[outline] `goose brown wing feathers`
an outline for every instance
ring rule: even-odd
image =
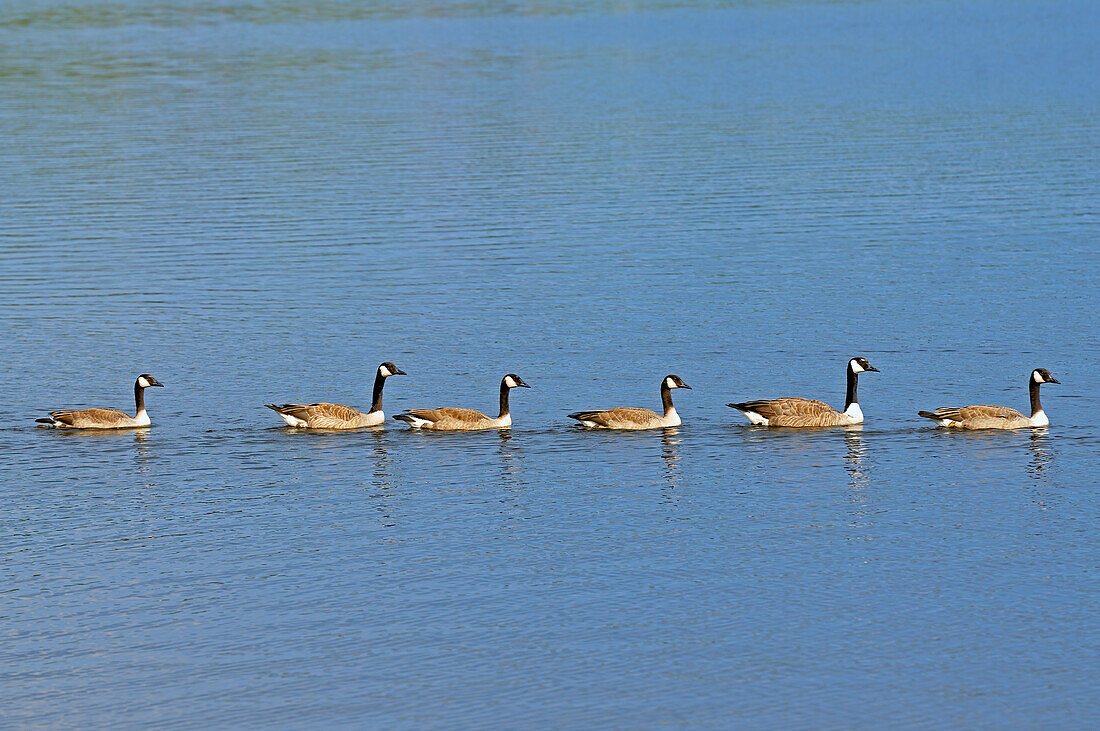
[[[990,405],[974,405],[963,407],[948,407],[936,409],[933,413],[939,418],[946,418],[956,421],[966,421],[978,418],[988,418],[1013,420],[1027,418],[1024,414],[1015,409],[1007,407]]]
[[[115,427],[134,419],[121,410],[108,408],[90,408],[79,410],[61,410],[50,412],[50,417],[56,421],[69,426],[86,428],[98,426],[106,428]]]
[[[286,414],[303,421],[308,420],[308,411],[309,405],[303,404],[284,404],[280,405],[272,404],[265,404],[265,406],[279,413]]]
[[[491,419],[487,415],[477,410],[463,408],[446,407],[431,409],[408,409],[407,413],[418,418],[433,422],[438,422],[445,419],[471,423]]]
[[[323,402],[307,404],[288,404],[278,405],[268,404],[267,406],[280,413],[286,414],[302,421],[310,428],[340,428],[359,423],[364,414],[360,411],[346,405]]]
[[[820,401],[797,397],[786,397],[777,399],[749,401],[730,405],[741,411],[751,411],[767,419],[769,426],[803,427],[812,426],[836,426],[848,423],[843,413]]]
[[[590,422],[608,428],[647,427],[661,426],[661,417],[655,412],[648,409],[628,407],[620,407],[615,409],[576,412],[567,416],[579,421]]]
[[[952,422],[949,426],[956,426],[964,428],[1016,428],[1031,425],[1030,419],[1022,413],[1014,409],[1008,407],[989,405],[974,405],[963,407],[943,407],[930,412],[919,412],[919,415],[938,421],[945,420]]]

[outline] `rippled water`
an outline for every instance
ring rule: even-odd
[[[914,2],[574,3],[129,2],[38,0],[0,7],[0,267],[1,511],[0,717],[6,725],[827,726],[1093,727],[1097,722],[1097,615],[1098,277],[1100,13],[1093,2]],[[535,387],[513,395],[514,428],[506,433],[415,434],[398,424],[350,434],[290,433],[262,403],[321,399],[367,406],[375,366],[385,359],[410,372],[386,386],[386,410],[450,404],[492,410],[501,374],[514,370]],[[843,404],[845,359],[859,353],[883,371],[861,378],[862,430],[790,432],[749,429],[725,402],[793,393]],[[989,402],[1027,408],[1026,376],[1042,365],[1063,382],[1043,390],[1050,428],[1016,433],[943,433],[914,415],[919,408]],[[147,395],[154,428],[129,433],[71,434],[30,428],[48,408],[131,405],[132,379],[146,370],[168,385]],[[566,412],[615,405],[658,406],[658,381],[674,371],[695,388],[675,395],[685,426],[662,433],[588,433],[569,425]]]

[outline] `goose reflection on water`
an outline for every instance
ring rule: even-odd
[[[848,488],[847,499],[851,512],[848,525],[857,531],[852,537],[869,542],[875,538],[876,529],[874,492],[868,489],[871,484],[871,474],[862,424],[844,428],[843,436],[846,450],[844,457],[844,466],[848,476]]]
[[[372,438],[371,452],[374,458],[371,473],[371,491],[369,496],[374,510],[377,512],[380,525],[387,528],[394,528],[398,526],[398,505],[396,501],[400,499],[400,492],[392,470],[393,457],[388,448],[389,435],[382,429],[367,430]]]
[[[148,473],[150,466],[154,459],[153,453],[150,448],[148,427],[134,430],[133,437],[135,448],[134,458],[138,471],[142,473]]]
[[[388,435],[383,430],[373,429],[369,431],[373,438],[372,451],[374,457],[374,466],[372,472],[372,476],[379,487],[390,489],[395,486],[390,469],[392,459],[387,448]]]
[[[845,457],[845,468],[849,477],[849,486],[860,491],[869,486],[870,478],[865,466],[866,455],[862,435],[862,424],[844,428],[844,440],[847,450]]]
[[[679,487],[680,479],[680,469],[678,464],[681,458],[680,451],[680,446],[682,439],[679,434],[679,428],[672,427],[662,429],[662,438],[661,456],[664,462],[664,476],[670,488],[674,490]]]
[[[64,439],[116,439],[121,441],[132,437],[135,442],[146,442],[150,433],[150,426],[143,427],[136,427],[112,429],[50,429],[44,431],[55,438]]]
[[[511,444],[513,437],[511,429],[502,429],[497,431],[499,442],[498,452],[501,462],[501,475],[503,480],[513,486],[518,486],[518,479],[521,467],[521,457],[515,444]]]
[[[1008,455],[1012,462],[1016,462],[1022,453],[1020,449],[1022,440],[1026,439],[1026,446],[1032,455],[1024,468],[1027,474],[1037,480],[1046,479],[1053,464],[1054,460],[1048,426],[1011,430],[989,429],[962,430],[950,429],[936,429],[933,438],[943,440],[947,444],[965,446],[970,449],[967,453],[969,457],[983,459]]]
[[[90,440],[102,440],[106,442],[113,441],[120,445],[131,441],[135,445],[134,460],[140,472],[146,472],[154,457],[150,447],[150,427],[136,427],[117,429],[52,429],[48,430],[51,435],[59,439]]]
[[[1033,455],[1025,470],[1035,479],[1040,481],[1048,478],[1049,470],[1053,463],[1053,457],[1050,450],[1049,431],[1047,427],[1031,428],[1029,436],[1029,447]]]

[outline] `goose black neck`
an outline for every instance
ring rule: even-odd
[[[671,394],[671,390],[668,385],[667,381],[663,381],[661,388],[661,395],[664,411],[664,415],[668,416],[670,412],[674,410],[674,407]]]
[[[502,418],[510,414],[509,405],[509,393],[510,389],[505,379],[501,381],[499,404],[499,414],[498,418]]]
[[[857,403],[857,396],[858,374],[849,365],[847,372],[847,389],[845,407],[845,412],[853,403]]]
[[[1033,416],[1042,410],[1040,402],[1040,388],[1041,384],[1032,377],[1029,380],[1029,388],[1031,411]]]
[[[376,412],[382,410],[382,395],[385,382],[385,378],[382,374],[381,369],[379,369],[374,383],[372,403],[370,412]]]
[[[136,413],[139,413],[145,409],[144,402],[144,389],[141,385],[140,380],[135,382],[134,392],[135,394]]]

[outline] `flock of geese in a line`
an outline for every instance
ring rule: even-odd
[[[857,401],[858,374],[878,371],[864,357],[854,357],[847,363],[847,391],[844,411],[839,411],[820,401],[796,397],[756,400],[726,404],[742,413],[752,425],[795,428],[833,427],[861,424],[865,419]],[[383,423],[382,392],[387,378],[406,374],[391,362],[384,362],[377,369],[370,410],[366,412],[344,405],[324,402],[310,403],[266,404],[291,428],[338,430],[377,426]],[[987,405],[942,408],[917,413],[944,427],[966,429],[1011,429],[1045,426],[1049,423],[1040,403],[1040,385],[1046,383],[1060,383],[1045,368],[1032,370],[1029,382],[1031,416],[1011,408]],[[495,418],[474,409],[456,408],[410,409],[393,417],[416,429],[442,431],[469,431],[511,427],[509,395],[512,388],[531,388],[518,375],[510,373],[502,378],[499,395],[499,413]],[[644,430],[679,426],[682,422],[672,402],[671,390],[690,387],[678,376],[670,374],[661,380],[662,413],[643,408],[624,407],[602,410],[582,410],[567,415],[585,427],[626,430]],[[149,374],[141,374],[134,385],[136,414],[131,416],[120,410],[105,408],[54,411],[37,421],[42,428],[89,429],[112,429],[145,427],[151,424],[144,402],[145,388],[164,386]]]

